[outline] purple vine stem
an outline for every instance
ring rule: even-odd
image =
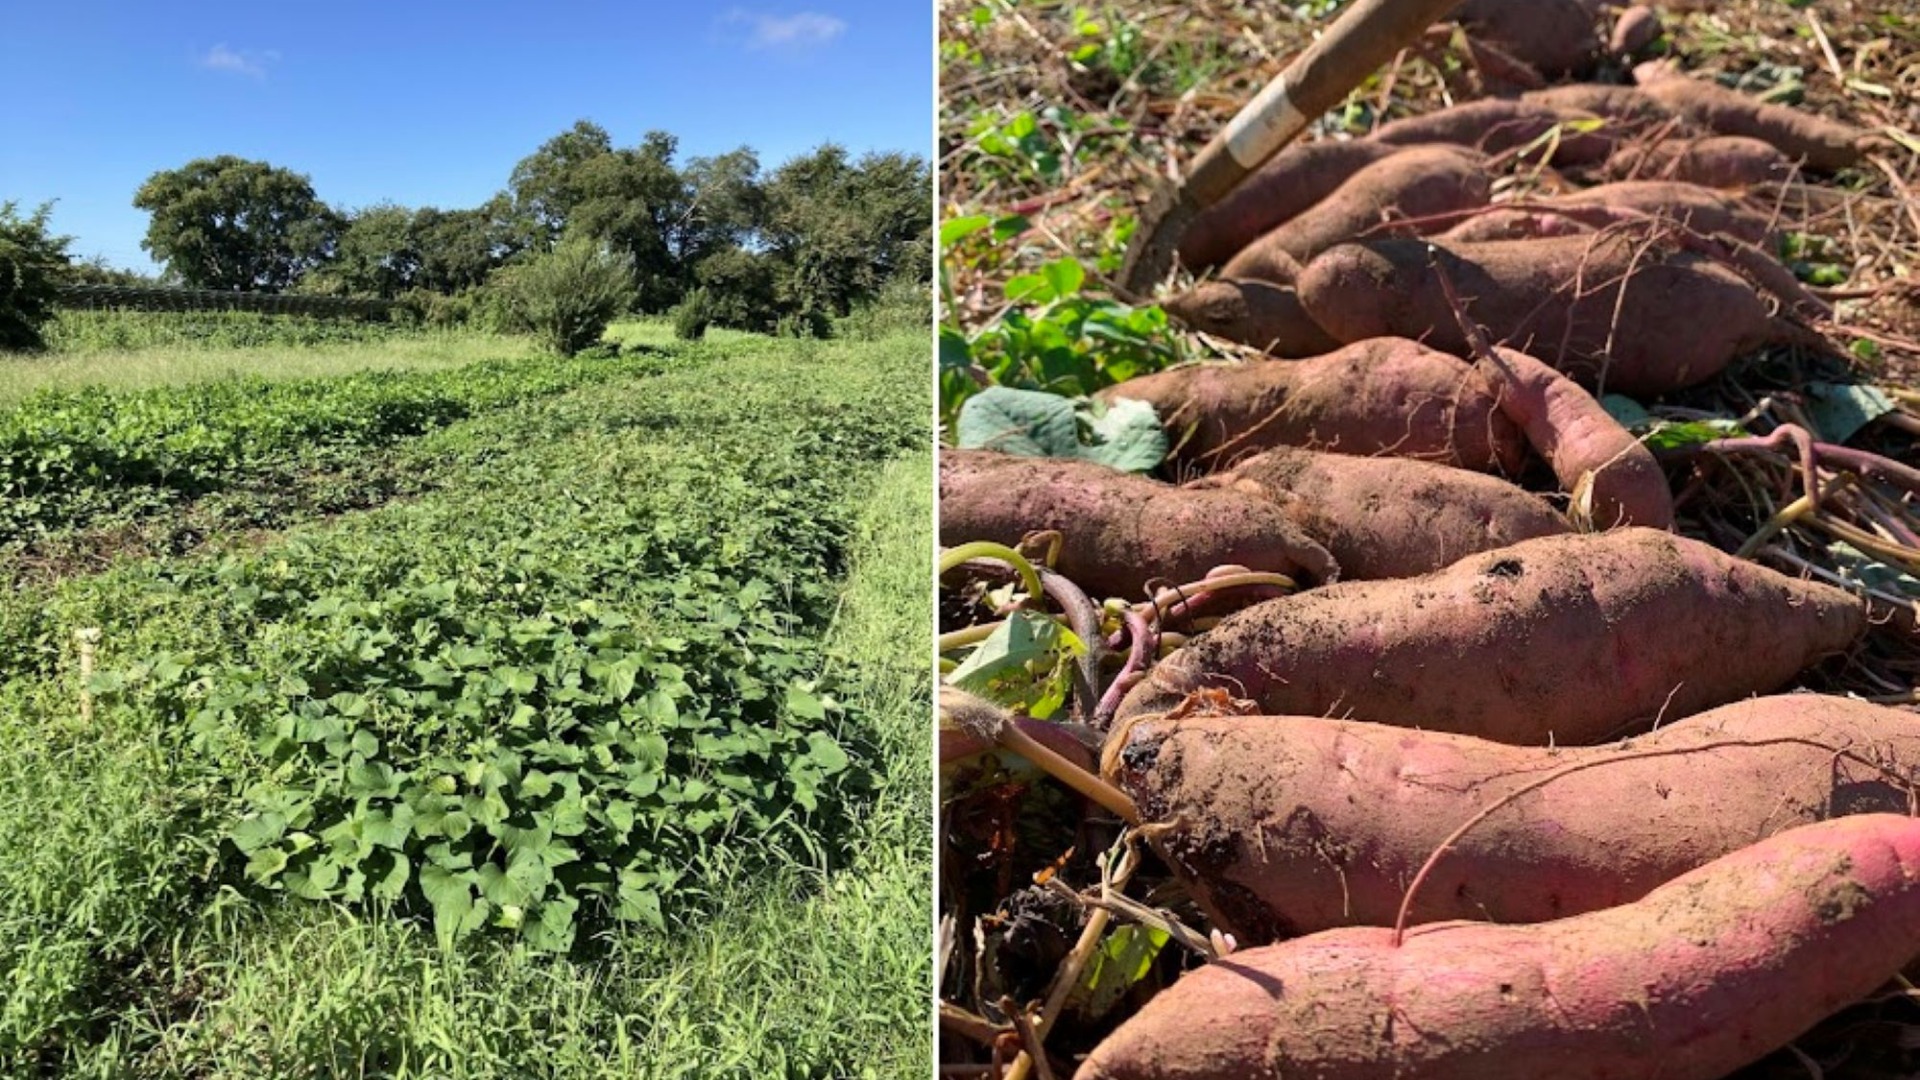
[[[1126,663],[1099,701],[1094,713],[1092,724],[1097,730],[1107,730],[1125,695],[1143,676],[1157,650],[1158,636],[1153,624],[1143,615],[1129,607],[1122,613],[1131,645]]]

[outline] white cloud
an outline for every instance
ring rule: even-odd
[[[199,66],[209,70],[238,74],[260,80],[265,80],[268,66],[281,58],[278,50],[235,50],[222,43],[215,45],[199,58]]]
[[[818,12],[800,12],[785,16],[734,9],[723,18],[726,23],[746,27],[748,32],[746,44],[749,49],[766,50],[801,51],[826,45],[839,38],[847,28],[846,22],[838,17]]]

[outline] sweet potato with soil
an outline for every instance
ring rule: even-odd
[[[1614,125],[1638,129],[1647,129],[1675,123],[1677,116],[1664,105],[1642,93],[1636,87],[1588,83],[1573,83],[1529,92],[1520,95],[1523,102],[1564,112],[1583,112],[1606,119]]]
[[[1191,329],[1242,343],[1277,357],[1306,357],[1331,352],[1341,345],[1307,316],[1294,289],[1271,282],[1221,279],[1202,283],[1185,292],[1163,300],[1162,309]]]
[[[1649,242],[1643,230],[1617,229],[1602,235],[1482,242],[1388,240],[1343,244],[1318,255],[1301,273],[1296,291],[1305,313],[1332,338],[1348,342],[1383,336],[1413,337],[1445,351],[1463,354],[1467,344],[1432,272],[1432,259],[1444,265],[1467,305],[1467,315],[1488,328],[1494,340],[1538,357],[1584,384],[1646,398],[1712,379],[1740,354],[1773,341],[1793,339],[1793,328],[1776,319],[1750,282],[1717,262],[1687,250],[1669,251]]]
[[[1665,529],[1673,525],[1673,500],[1664,472],[1651,453],[1585,391],[1565,376],[1532,357],[1509,349],[1482,349],[1477,342],[1475,352],[1482,357],[1477,366],[1498,391],[1499,410],[1525,433],[1529,443],[1554,471],[1562,489],[1574,496],[1574,519],[1604,530],[1625,524]]]
[[[1433,143],[1445,143],[1471,147],[1486,153],[1499,153],[1529,144],[1556,127],[1591,117],[1581,113],[1518,100],[1486,99],[1406,118],[1383,125],[1369,137],[1376,142],[1404,146]],[[1554,165],[1575,166],[1603,161],[1613,152],[1615,135],[1605,128],[1591,132],[1580,132],[1566,126],[1552,155]]]
[[[1130,399],[1151,403],[1170,437],[1170,460],[1176,472],[1215,471],[1268,448],[1294,446],[1358,455],[1386,455],[1432,461],[1461,468],[1517,474],[1526,462],[1527,448],[1517,428],[1499,412],[1483,376],[1459,359],[1405,339],[1377,338],[1299,361],[1266,360],[1191,365],[1128,380],[1098,392],[1101,400]]]
[[[1452,16],[1476,39],[1486,41],[1545,76],[1554,77],[1584,72],[1592,67],[1602,46],[1593,10],[1580,0],[1464,0]]]
[[[1295,143],[1284,148],[1218,202],[1198,212],[1180,239],[1179,254],[1182,264],[1196,272],[1222,264],[1249,243],[1333,194],[1346,180],[1365,167],[1401,151],[1402,147],[1366,139]]]
[[[1857,164],[1868,133],[1851,125],[1797,109],[1764,103],[1734,90],[1685,75],[1668,62],[1651,62],[1635,67],[1634,76],[1642,92],[1695,123],[1722,135],[1749,136],[1769,143],[1793,159],[1804,159],[1813,170],[1831,171]]]
[[[1635,4],[1623,10],[1613,26],[1608,43],[1608,53],[1618,57],[1633,57],[1645,51],[1659,39],[1664,30],[1658,15],[1651,7]]]
[[[1556,197],[1548,203],[1568,211],[1626,211],[1676,222],[1703,236],[1725,236],[1750,244],[1770,244],[1775,230],[1769,219],[1735,196],[1693,183],[1651,179],[1642,179],[1603,184]],[[1596,215],[1587,221],[1598,227],[1618,217]]]
[[[1528,539],[1570,532],[1569,523],[1542,499],[1499,478],[1437,464],[1389,457],[1362,457],[1285,447],[1259,454],[1227,472],[1187,485],[1188,490],[1235,490],[1262,498],[1282,507],[1304,533],[1327,548],[1347,580],[1403,578],[1433,572],[1466,557]]]
[[[1455,830],[1486,811],[1434,864],[1410,908],[1409,924],[1458,919],[1513,923],[1541,922],[1630,903],[1664,882],[1769,835],[1836,816],[1908,811],[1920,786],[1920,716],[1845,698],[1794,693],[1727,704],[1624,742],[1589,748],[1522,749],[1444,733],[1309,717],[1217,716],[1151,717],[1131,726],[1108,752],[1112,776],[1153,823],[1152,841],[1214,921],[1245,946],[1343,926],[1392,926],[1413,877]]]
[[[1394,222],[1423,221],[1437,215],[1489,205],[1492,184],[1482,166],[1483,156],[1457,146],[1414,146],[1362,168],[1328,197],[1247,245],[1226,263],[1221,274],[1227,278],[1291,284],[1300,264],[1328,247],[1376,230],[1378,235],[1420,235],[1421,227]]]
[[[1180,979],[1105,1040],[1076,1072],[1076,1080],[1373,1080],[1387,1076],[1445,1080],[1615,1080],[1626,1077],[1714,1080],[1788,1043],[1833,1012],[1864,997],[1898,973],[1920,945],[1920,819],[1873,813],[1815,824],[1781,833],[1693,870],[1634,903],[1544,924],[1517,927],[1454,922],[1415,927],[1398,945],[1387,928],[1350,928],[1229,954]]]
[[[1120,718],[1168,712],[1195,691],[1217,687],[1274,715],[1334,715],[1464,734],[1516,745],[1583,745],[1620,737],[1658,717],[1678,718],[1748,695],[1777,690],[1813,661],[1851,646],[1865,630],[1865,610],[1859,599],[1832,587],[1797,580],[1732,557],[1698,541],[1650,529],[1630,528],[1601,533],[1549,536],[1468,558],[1430,576],[1405,580],[1344,583],[1261,603],[1230,616],[1156,666],[1122,703]]]
[[[1595,232],[1593,227],[1565,213],[1544,208],[1539,209],[1496,206],[1467,218],[1434,236],[1438,241],[1448,244],[1580,235]]]
[[[1305,537],[1279,507],[1239,492],[1186,490],[1089,462],[1013,456],[992,451],[946,449],[939,454],[940,542],[948,546],[983,540],[1013,545],[1032,532],[1054,530],[1063,535],[1056,570],[1092,593],[1138,598],[1152,578],[1195,581],[1217,566],[1232,564],[1325,582],[1338,576],[1337,567],[1323,547]]]
[[[1648,145],[1624,144],[1604,165],[1605,174],[1616,180],[1664,180],[1724,189],[1736,189],[1789,178],[1793,165],[1784,153],[1764,141],[1742,136],[1714,136],[1700,139],[1665,139]]]

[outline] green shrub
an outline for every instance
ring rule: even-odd
[[[43,204],[30,215],[20,216],[15,202],[0,203],[0,348],[37,350],[44,346],[41,329],[54,312],[58,288],[72,263],[66,249],[72,238],[52,235],[48,229],[51,204]]]
[[[932,299],[930,287],[907,277],[894,277],[875,296],[855,303],[849,314],[838,322],[836,336],[852,340],[871,341],[899,332],[927,332],[932,324]]]
[[[682,340],[698,340],[703,339],[712,320],[712,304],[710,295],[704,287],[696,287],[688,292],[672,313],[675,336]]]
[[[495,278],[513,318],[561,355],[570,356],[601,339],[608,324],[634,301],[632,256],[611,252],[599,242],[584,238],[567,239],[552,250],[501,272]]]
[[[776,332],[779,337],[805,340],[830,338],[832,334],[832,321],[824,312],[816,308],[809,308],[785,314],[779,319]]]

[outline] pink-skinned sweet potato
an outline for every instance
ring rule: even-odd
[[[1866,629],[1863,602],[1836,588],[1793,579],[1687,538],[1640,527],[1597,533],[1548,536],[1467,558],[1437,573],[1414,579],[1341,583],[1262,603],[1234,614],[1155,666],[1121,704],[1120,718],[1168,712],[1197,690],[1221,689],[1271,715],[1331,715],[1465,734],[1516,745],[1582,745],[1618,738],[1661,717],[1672,720],[1748,695],[1778,690],[1813,661],[1849,648]]]
[[[1437,215],[1488,205],[1492,184],[1482,166],[1483,156],[1455,145],[1414,146],[1362,168],[1329,196],[1250,243],[1231,258],[1222,269],[1222,277],[1291,284],[1301,264],[1329,246],[1363,235],[1420,235],[1420,223]]]
[[[1398,944],[1389,928],[1348,928],[1230,954],[1188,974],[1122,1025],[1081,1065],[1075,1080],[1377,1080],[1386,1076],[1430,1080],[1608,1080],[1714,1080],[1788,1043],[1827,1016],[1870,993],[1902,969],[1920,942],[1920,819],[1871,813],[1792,829],[1703,865],[1627,905],[1542,924],[1515,927],[1453,921],[1416,927]]]
[[[1553,149],[1552,163],[1564,167],[1600,162],[1612,154],[1616,135],[1606,128],[1584,133],[1571,126],[1577,121],[1593,119],[1590,115],[1519,100],[1486,99],[1393,121],[1378,128],[1369,138],[1377,142],[1403,146],[1440,143],[1468,146],[1491,155],[1527,145],[1559,127],[1562,134]]]
[[[976,540],[1013,545],[1035,531],[1058,531],[1063,539],[1055,569],[1090,592],[1133,599],[1144,595],[1148,582],[1159,577],[1181,583],[1199,579],[1219,565],[1236,565],[1324,582],[1338,577],[1338,568],[1323,547],[1303,535],[1282,510],[1258,498],[1231,491],[1190,491],[1091,462],[1014,456],[993,451],[943,449],[939,464],[940,540],[949,547]]]
[[[1624,9],[1616,20],[1609,37],[1608,50],[1612,56],[1630,58],[1643,53],[1656,43],[1664,32],[1659,16],[1650,6],[1635,4]]]
[[[1616,228],[1603,234],[1488,242],[1444,242],[1396,239],[1343,244],[1322,253],[1301,271],[1296,292],[1305,314],[1335,340],[1348,342],[1383,336],[1411,337],[1448,352],[1463,354],[1467,344],[1431,267],[1437,258],[1457,286],[1469,316],[1488,329],[1494,341],[1534,355],[1588,386],[1647,398],[1710,380],[1741,354],[1776,340],[1793,340],[1794,329],[1775,316],[1752,284],[1720,263],[1685,248],[1668,249],[1642,230]]]
[[[1592,9],[1580,0],[1464,0],[1452,16],[1476,39],[1487,41],[1514,58],[1524,62],[1542,75],[1552,77],[1585,72],[1592,67],[1602,47]]]
[[[1486,812],[1435,864],[1409,911],[1409,924],[1458,919],[1513,923],[1541,922],[1633,902],[1664,882],[1771,834],[1840,815],[1908,811],[1920,786],[1920,716],[1841,697],[1791,694],[1734,702],[1620,743],[1594,747],[1525,748],[1492,744],[1466,736],[1312,717],[1223,716],[1149,717],[1131,726],[1107,752],[1114,779],[1138,804],[1159,850],[1215,923],[1245,944],[1259,944],[1337,927],[1392,925],[1415,873],[1458,827]]]
[[[1793,164],[1783,152],[1761,140],[1743,136],[1713,136],[1699,139],[1667,139],[1647,144],[1623,144],[1604,165],[1605,174],[1616,180],[1665,180],[1722,189],[1739,189],[1758,184],[1784,180],[1790,177]]]
[[[1183,265],[1197,272],[1218,266],[1260,236],[1311,208],[1365,167],[1401,151],[1402,147],[1367,139],[1298,142],[1283,149],[1218,202],[1198,212],[1180,238],[1179,255]]]
[[[1792,159],[1804,159],[1810,168],[1829,172],[1858,163],[1868,133],[1851,125],[1791,107],[1768,104],[1715,83],[1689,77],[1668,62],[1656,61],[1637,66],[1633,74],[1642,92],[1695,123],[1723,135],[1749,136],[1769,143]]]
[[[1101,400],[1132,399],[1152,404],[1169,435],[1170,462],[1177,473],[1213,472],[1273,446],[1295,446],[1355,455],[1386,455],[1432,461],[1461,468],[1517,475],[1527,459],[1527,448],[1517,428],[1499,412],[1484,377],[1460,359],[1405,339],[1377,338],[1297,361],[1264,360],[1190,365],[1121,382],[1098,393]]]
[[[1520,96],[1522,101],[1564,112],[1586,113],[1608,120],[1611,125],[1628,127],[1636,130],[1667,126],[1677,121],[1676,115],[1664,105],[1642,93],[1636,87],[1591,83],[1573,83],[1527,92]]]
[[[1537,359],[1520,352],[1494,347],[1476,365],[1498,392],[1499,411],[1525,432],[1529,444],[1552,468],[1563,489],[1573,496],[1573,518],[1591,528],[1606,529],[1628,524],[1665,529],[1673,525],[1673,500],[1665,475],[1654,456],[1585,390]]]
[[[1277,357],[1308,357],[1330,352],[1341,345],[1305,314],[1295,289],[1271,282],[1219,279],[1202,283],[1184,293],[1169,297],[1162,302],[1163,309],[1190,329],[1248,345]]]
[[[1469,217],[1435,235],[1435,239],[1446,244],[1541,238],[1586,234],[1595,231],[1592,226],[1566,213],[1550,209],[1551,203],[1546,201],[1537,209],[1497,206]]]
[[[1391,457],[1363,457],[1284,447],[1266,451],[1237,465],[1233,470],[1188,485],[1188,490],[1235,490],[1263,498],[1282,508],[1306,534],[1327,548],[1347,580],[1404,578],[1437,571],[1465,557],[1532,538],[1570,532],[1569,523],[1541,498],[1496,477],[1432,463]]]

